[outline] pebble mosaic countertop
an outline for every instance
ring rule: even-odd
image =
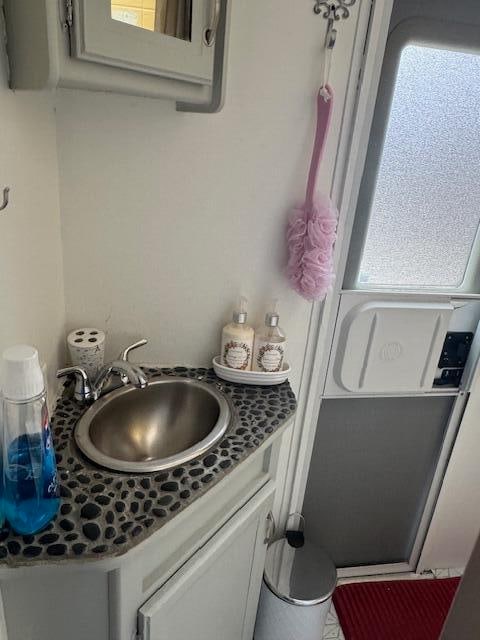
[[[173,375],[192,378],[203,377],[203,382],[219,385],[231,402],[233,415],[229,426],[222,440],[201,458],[169,471],[138,475],[115,472],[98,467],[86,459],[77,448],[73,440],[73,429],[84,410],[73,399],[59,398],[52,420],[52,426],[60,481],[61,507],[57,517],[42,532],[28,536],[17,536],[7,528],[0,530],[0,563],[9,566],[17,566],[65,560],[109,557],[123,554],[149,536],[219,481],[248,456],[294,414],[296,407],[295,397],[288,383],[267,387],[238,385],[219,380],[212,370],[179,368],[171,369],[143,368],[150,378],[167,375]]]

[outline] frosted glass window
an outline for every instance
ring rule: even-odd
[[[409,44],[403,50],[395,83],[393,100],[371,206],[369,224],[357,279],[357,286],[428,287],[460,287],[463,281],[480,221],[480,59],[478,55]]]

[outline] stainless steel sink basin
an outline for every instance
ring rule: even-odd
[[[115,470],[130,472],[150,472],[163,470],[180,465],[203,454],[223,436],[230,420],[230,409],[226,397],[212,385],[187,378],[165,376],[151,381],[145,389],[138,389],[130,385],[111,392],[94,403],[81,418],[75,430],[75,440],[80,449],[88,458],[102,466]]]

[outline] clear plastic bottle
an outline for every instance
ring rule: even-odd
[[[276,310],[276,301],[273,301],[272,310],[266,314],[264,326],[258,329],[255,334],[255,342],[252,366],[253,371],[266,372],[277,372],[282,370],[286,346],[286,336],[282,329],[278,326],[279,320],[279,316]]]
[[[6,349],[2,359],[2,377],[3,469],[4,507],[5,517],[14,531],[19,534],[26,535],[36,533],[45,527],[58,511],[60,504],[55,456],[49,420],[45,387],[37,350],[32,347],[21,345]]]

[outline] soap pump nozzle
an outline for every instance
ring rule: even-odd
[[[278,300],[274,299],[272,302],[271,309],[270,311],[266,313],[265,320],[265,325],[268,327],[277,327],[279,323],[279,315],[277,311]]]
[[[242,296],[239,300],[239,304],[237,310],[234,311],[233,316],[233,321],[238,324],[245,324],[247,321],[247,306],[248,302],[246,298]]]

